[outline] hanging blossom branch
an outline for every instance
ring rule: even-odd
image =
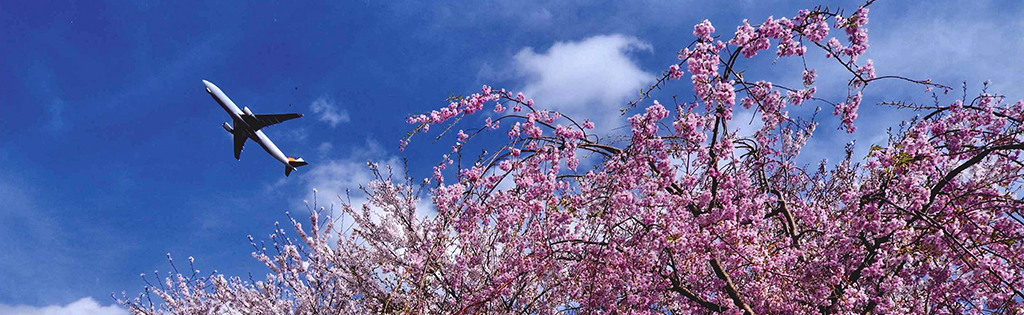
[[[708,20],[694,26],[695,41],[678,53],[679,61],[627,108],[646,106],[628,119],[630,132],[617,138],[597,134],[593,121],[573,119],[544,108],[522,94],[484,86],[479,93],[455,98],[445,107],[407,119],[417,127],[399,142],[402,149],[432,126],[443,126],[434,141],[456,138],[424,186],[394,180],[369,163],[376,179],[362,187],[368,198],[364,206],[344,202],[339,210],[352,226],[335,229],[335,219],[313,203],[309,228],[291,219],[294,236],[277,227],[268,244],[253,242],[254,256],[270,270],[264,280],[173,274],[158,287],[148,283],[140,298],[118,300],[135,314],[296,314],[468,314],[489,313],[554,314],[626,313],[639,314],[936,314],[1012,314],[1024,311],[1024,202],[1019,198],[1024,176],[1024,101],[1010,103],[985,91],[972,99],[944,101],[950,87],[896,75],[876,76],[873,61],[857,62],[867,49],[868,2],[850,13],[821,7],[754,25],[744,22],[726,42]],[[833,106],[841,129],[853,133],[858,110],[870,83],[884,78],[945,92],[928,105],[900,101],[892,110],[913,110],[925,114],[901,125],[885,146],[873,146],[865,161],[855,160],[851,143],[838,163],[821,162],[817,167],[800,167],[795,161],[819,124],[816,115],[792,117],[786,108],[817,100]],[[742,68],[754,65],[755,56],[774,47],[776,58],[801,58],[815,47],[837,62],[826,65],[850,76],[844,101],[832,102],[816,97],[817,68],[792,69],[803,78],[803,88],[780,87],[766,78],[748,78]],[[649,94],[683,78],[688,71],[696,101],[663,105]],[[741,137],[729,127],[752,122],[735,120],[732,113],[736,104],[756,110],[763,125],[749,137]],[[424,187],[437,215],[417,217]],[[465,151],[474,140],[487,149],[472,160]],[[493,144],[488,132],[500,132],[508,138]],[[834,37],[826,40],[834,30],[843,32],[846,43]],[[477,120],[484,115],[482,126],[460,127]]]

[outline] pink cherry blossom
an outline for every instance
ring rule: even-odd
[[[266,242],[250,238],[254,257],[268,272],[245,279],[195,270],[192,259],[182,273],[168,254],[172,272],[154,285],[144,274],[145,288],[140,297],[117,300],[133,314],[871,314],[1021,314],[1024,310],[1024,162],[1024,101],[1011,102],[996,94],[944,96],[877,110],[919,114],[892,131],[887,143],[866,144],[867,157],[855,156],[855,143],[836,153],[841,159],[809,165],[798,159],[822,123],[855,134],[860,105],[870,106],[875,79],[950,90],[946,85],[894,76],[876,77],[874,62],[857,63],[867,46],[867,7],[860,7],[849,17],[821,8],[800,11],[792,19],[768,17],[761,25],[742,24],[729,42],[714,41],[714,27],[706,19],[694,27],[695,45],[681,51],[692,80],[680,82],[679,64],[669,68],[652,88],[695,93],[694,101],[666,106],[645,92],[626,110],[628,128],[594,135],[592,117],[569,117],[517,94],[484,86],[479,92],[406,119],[416,129],[399,143],[406,148],[413,136],[441,123],[438,137],[453,137],[444,130],[456,130],[456,144],[433,168],[432,181],[421,185],[368,162],[375,179],[360,186],[366,197],[364,204],[343,203],[335,214],[318,207],[315,198],[305,223],[289,218],[288,229],[276,226]],[[778,58],[800,58],[808,48],[835,57],[818,64],[789,68],[774,60],[744,59],[772,46]],[[736,98],[764,122],[750,136],[734,130],[752,123],[731,115]],[[817,94],[816,70],[848,79],[845,87]],[[787,111],[787,104],[833,105],[833,117],[804,110]],[[486,153],[464,152],[463,142],[481,141]],[[820,45],[831,29],[847,33],[847,45],[834,38]],[[481,113],[485,105],[512,106],[513,112]],[[416,210],[428,202],[437,214],[421,217]],[[801,89],[782,85],[800,76],[804,85]],[[476,137],[499,129],[509,137]],[[845,100],[820,99],[845,92]],[[779,67],[768,71],[748,71],[754,67]],[[335,227],[341,216],[352,223]]]

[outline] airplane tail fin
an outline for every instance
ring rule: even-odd
[[[302,159],[303,158],[298,158],[288,157],[288,165],[286,165],[285,171],[286,177],[289,176],[292,171],[298,169],[296,168],[309,164]]]

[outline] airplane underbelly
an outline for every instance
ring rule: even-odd
[[[235,121],[239,121],[244,122],[244,121],[241,117],[242,112],[227,96],[222,93],[215,93],[211,92],[210,94],[215,100]]]
[[[225,96],[221,95],[211,94],[211,95],[223,109],[231,115],[236,116],[240,111],[234,103],[229,99]]]
[[[264,134],[262,130],[257,130],[254,134],[253,140],[258,143],[272,156],[279,161],[283,163],[287,164],[287,158],[279,148]]]

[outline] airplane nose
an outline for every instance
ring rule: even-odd
[[[205,86],[207,91],[210,92],[211,90],[211,89],[215,88],[215,85],[214,85],[210,82],[204,79],[204,80],[201,81],[203,82]]]

